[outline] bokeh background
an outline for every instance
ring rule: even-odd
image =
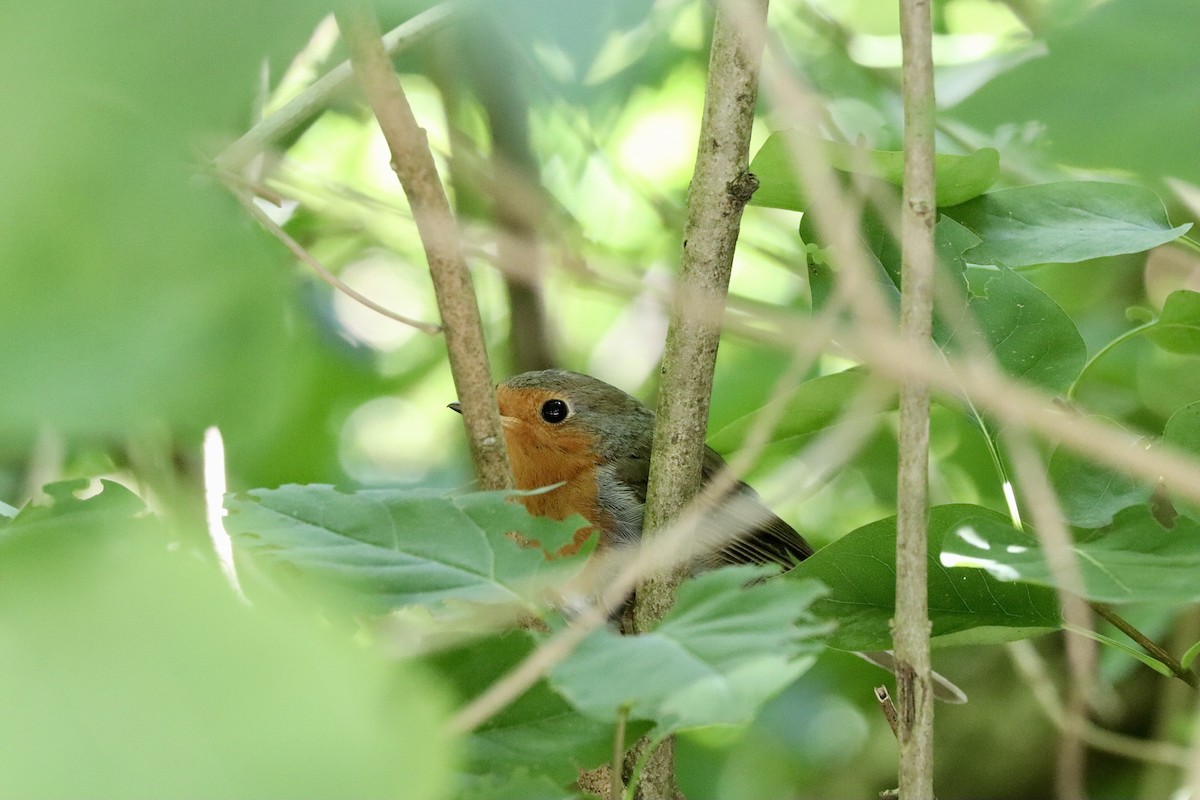
[[[0,121],[0,501],[19,508],[53,480],[106,477],[128,485],[175,525],[182,543],[197,539],[199,443],[204,426],[221,426],[233,491],[295,483],[451,488],[470,484],[471,475],[442,340],[384,318],[318,280],[238,205],[232,190],[257,192],[261,208],[339,278],[384,306],[420,320],[438,321],[421,245],[378,127],[351,87],[300,120],[269,150],[229,175],[213,167],[214,156],[346,56],[326,6],[313,2],[50,2],[6,7],[0,27],[0,62],[6,109]],[[696,0],[514,1],[466,4],[456,21],[396,56],[396,65],[459,215],[496,377],[553,364],[591,373],[651,402],[666,324],[662,300],[675,267],[703,97],[712,8]],[[1003,183],[1014,185],[1077,177],[1135,177],[1160,191],[1175,225],[1195,218],[1200,97],[1194,39],[1200,11],[1176,0],[938,0],[934,4],[941,151],[999,147]],[[778,797],[862,797],[894,783],[894,742],[869,693],[881,674],[850,656],[831,653],[765,711],[750,731],[703,730],[681,739],[681,773],[688,798],[747,797],[769,785]],[[799,76],[824,99],[812,130],[833,139],[901,149],[897,7],[891,0],[775,0],[768,61]],[[939,709],[939,797],[1046,797],[1051,789],[1056,734],[1002,647],[941,651],[934,661],[973,697],[967,706]],[[814,493],[796,495],[796,440],[773,442],[748,476],[773,507],[817,546],[894,510],[896,445],[889,420],[849,466]],[[1200,261],[1190,249],[1167,245],[1150,253],[1024,271],[1068,312],[1093,350],[1129,327],[1127,307],[1157,308],[1173,288],[1200,289]],[[1200,397],[1196,361],[1134,340],[1111,352],[1080,390],[1081,403],[1136,430],[1159,431],[1170,412]],[[751,207],[745,215],[730,291],[738,304],[803,313],[810,305],[798,213]],[[1162,678],[1117,651],[1104,651],[1104,724],[1138,736],[1185,737],[1180,701]],[[960,414],[934,409],[932,500],[1005,507],[985,442]],[[720,345],[710,431],[760,408],[789,356],[732,334]],[[1090,783],[1096,797],[1167,797],[1178,780],[1174,771],[1094,752]],[[1195,641],[1196,609],[1179,620],[1148,612],[1148,632]],[[774,97],[764,92],[752,152],[781,124]],[[387,29],[426,9],[426,3],[385,2],[377,7]],[[854,365],[835,351],[822,356],[814,375]],[[1034,642],[1057,680],[1058,641]]]

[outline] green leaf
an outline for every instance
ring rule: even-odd
[[[752,204],[798,211],[805,211],[811,202],[799,181],[792,156],[794,150],[801,147],[813,148],[823,154],[830,166],[839,171],[877,178],[897,186],[903,183],[903,152],[873,150],[811,137],[796,131],[782,131],[771,134],[752,161],[749,169],[759,180],[759,187],[751,199]],[[935,156],[937,206],[956,205],[979,195],[994,183],[999,173],[999,153],[991,148],[984,148],[965,156],[941,154]]]
[[[581,793],[564,789],[561,782],[557,782],[548,776],[534,774],[527,771],[518,771],[505,775],[505,770],[498,768],[495,774],[479,776],[464,776],[462,780],[463,790],[456,796],[458,800],[585,800],[585,796]]]
[[[1192,38],[1179,32],[1200,30],[1200,4],[1175,0],[1113,0],[1099,4],[1076,24],[1051,26],[1044,37],[1047,53],[995,78],[950,112],[977,128],[988,131],[1034,123],[1045,132],[1044,143],[1056,159],[1075,166],[1128,170],[1156,176],[1175,176],[1200,185],[1200,164],[1190,132],[1200,130],[1200,84],[1195,79],[1196,51]],[[1098,126],[1100,112],[1105,122]]]
[[[380,611],[415,604],[436,604],[451,599],[474,602],[516,601],[526,603],[539,595],[538,579],[567,559],[548,559],[541,548],[522,546],[506,534],[514,532],[527,541],[536,540],[552,553],[588,524],[579,517],[560,522],[530,516],[522,505],[508,500],[509,493],[480,493],[454,496],[427,490],[367,490],[345,494],[331,486],[289,486],[271,490],[253,490],[250,498],[230,498],[227,527],[237,543],[274,561],[283,562],[337,581]]]
[[[749,430],[763,414],[778,413],[780,422],[773,430],[772,441],[808,436],[828,428],[839,419],[849,403],[862,391],[869,381],[868,373],[857,368],[805,381],[790,393],[751,413],[734,420],[710,437],[710,445],[720,452],[734,452],[742,445]],[[895,409],[894,399],[889,407],[880,411]]]
[[[1190,669],[1192,665],[1200,654],[1200,641],[1198,641],[1187,650],[1181,659],[1181,665],[1186,669]]]
[[[451,704],[445,688],[418,665],[387,660],[293,609],[264,598],[251,608],[238,601],[214,564],[189,552],[169,552],[164,527],[124,490],[109,483],[100,495],[82,500],[57,486],[52,507],[32,507],[4,526],[0,547],[5,579],[0,582],[0,623],[7,651],[0,661],[0,699],[6,723],[0,727],[4,795],[23,798],[84,797],[92,798],[175,797],[217,798],[398,797],[428,800],[445,797],[451,785],[456,749],[443,732]]]
[[[1016,268],[1049,263],[1071,263],[1107,256],[1142,252],[1178,238],[1190,228],[1190,224],[1171,227],[1162,203],[1154,193],[1142,187],[1115,183],[1079,181],[1026,186],[992,192],[943,211],[980,237],[983,242],[965,253],[968,263]]]
[[[746,588],[747,582],[765,574],[759,566],[726,567],[683,583],[673,609],[654,631],[625,637],[606,629],[594,631],[568,659],[551,670],[550,682],[578,709],[599,719],[615,720],[621,707],[629,707],[631,718],[654,720],[662,733],[693,727],[749,722],[762,704],[802,674],[814,662],[825,629],[811,622],[805,610],[822,591],[817,582],[774,579]]]
[[[255,79],[267,55],[291,57],[326,11],[311,2],[217,3],[206,8],[139,1],[124,5],[52,1],[7,11],[0,32],[0,70],[12,88],[0,126],[0,219],[0,296],[5,299],[0,321],[0,437],[28,440],[44,424],[63,434],[127,439],[130,431],[165,422],[170,430],[198,431],[215,422],[246,437],[261,436],[287,401],[291,275],[283,249],[248,221],[245,213],[217,180],[204,176],[205,148],[238,132],[256,93]],[[60,53],[52,70],[37,63],[49,47]]]
[[[1163,441],[1200,459],[1200,402],[1196,402],[1179,409],[1168,419],[1164,429]],[[1178,510],[1200,523],[1200,505],[1183,499],[1175,500]]]
[[[1200,600],[1200,524],[1181,516],[1172,528],[1166,530],[1154,520],[1146,506],[1138,506],[1118,513],[1111,527],[1079,536],[1071,548],[1084,583],[1084,594],[1087,599],[1114,603],[1137,602],[1174,603]],[[943,561],[986,569],[998,579],[1055,587],[1058,582],[1046,562],[1039,542],[1031,535],[1014,529],[1001,519],[981,518],[961,520],[943,546]]]
[[[1118,471],[1114,471],[1061,447],[1054,452],[1049,465],[1049,474],[1067,521],[1072,525],[1083,528],[1099,528],[1111,524],[1116,513],[1130,507],[1144,504],[1151,498],[1152,488]]]
[[[1064,628],[1071,632],[1094,640],[1120,651],[1144,664],[1160,674],[1170,677],[1174,674],[1168,666],[1139,649],[1132,647],[1110,637],[1106,636],[1088,628],[1079,628],[1065,623]]]
[[[1163,309],[1155,324],[1146,329],[1146,335],[1157,345],[1168,352],[1184,355],[1193,355],[1200,354],[1200,293],[1188,290],[1176,290],[1169,295],[1164,303]]]
[[[973,283],[984,281],[983,295],[971,297],[968,306],[986,343],[986,348],[1009,374],[1054,392],[1065,391],[1082,369],[1087,357],[1086,346],[1073,322],[1051,298],[1019,274],[1006,269],[992,271],[973,269],[968,272]],[[948,350],[957,349],[968,354],[972,351],[958,341],[970,329],[961,329],[953,332],[943,345]]]
[[[510,705],[486,721],[467,737],[468,770],[477,773],[503,774],[519,768],[551,778],[561,786],[574,780],[580,770],[592,768],[610,759],[614,726],[580,714],[544,681],[539,681]],[[534,650],[541,638],[524,631],[514,631],[441,653],[429,659],[439,674],[447,678],[464,698],[476,696],[507,674]],[[632,721],[627,730],[628,741],[633,742],[650,728],[646,723]]]
[[[937,559],[947,533],[957,528],[963,520],[980,517],[1003,524],[1006,517],[975,505],[959,504],[931,507],[928,528],[930,617],[936,645],[993,643],[1036,635],[1061,625],[1054,593],[1040,588],[1002,583],[981,569],[948,570]],[[838,627],[830,641],[832,647],[849,650],[879,650],[891,648],[889,622],[895,610],[895,567],[896,517],[891,517],[863,526],[825,547],[793,569],[791,574],[820,579],[829,589],[829,594],[815,603],[812,610],[820,616],[837,621]]]

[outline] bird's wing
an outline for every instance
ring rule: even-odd
[[[776,563],[788,569],[814,553],[812,547],[789,525],[769,510],[755,491],[744,482],[737,482],[717,515],[717,523],[725,530],[721,533],[727,538],[729,531],[745,530],[720,546],[717,563]],[[707,484],[726,463],[712,448],[706,448],[702,471],[702,480]]]

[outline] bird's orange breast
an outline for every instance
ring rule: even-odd
[[[500,411],[504,419],[504,433],[511,466],[517,489],[532,490],[562,484],[545,492],[519,498],[532,514],[559,520],[578,514],[597,527],[603,528],[603,515],[599,512],[596,472],[600,462],[595,436],[570,423],[552,425],[540,419],[540,408],[544,402],[553,397],[552,393],[531,389],[516,390],[501,386],[498,392]]]

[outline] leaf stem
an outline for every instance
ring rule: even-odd
[[[1159,321],[1156,319],[1127,331],[1108,342],[1087,361],[1067,391],[1066,396],[1068,400],[1073,400],[1076,392],[1086,373],[1100,358],[1120,344],[1140,334],[1156,325]]]
[[[1135,642],[1154,658],[1170,669],[1174,676],[1194,688],[1200,688],[1200,677],[1193,671],[1184,667],[1177,659],[1119,615],[1112,607],[1102,603],[1092,602],[1089,604],[1095,612]]]

